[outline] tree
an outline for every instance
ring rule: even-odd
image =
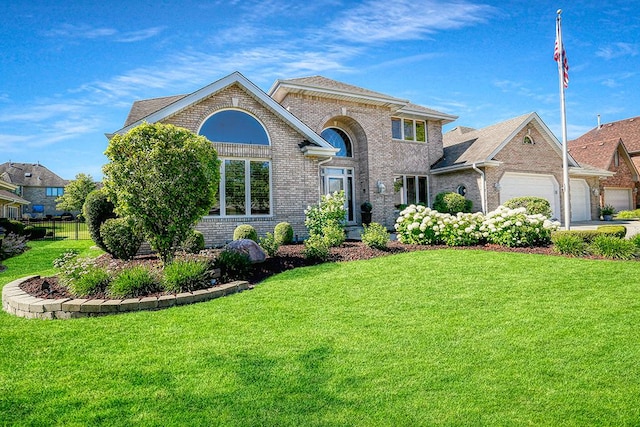
[[[81,173],[76,175],[75,179],[65,186],[63,195],[56,199],[56,209],[63,211],[82,211],[83,206],[86,199],[87,195],[96,189],[96,184],[91,176]]]
[[[160,123],[152,124],[143,123],[124,135],[114,135],[105,153],[110,162],[103,167],[105,189],[119,216],[130,217],[136,221],[152,247],[159,255],[165,265],[172,262],[176,249],[189,234],[192,228],[202,216],[208,213],[215,200],[220,178],[219,163],[216,151],[208,140],[183,128]]]

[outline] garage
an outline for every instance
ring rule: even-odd
[[[604,187],[604,201],[605,205],[613,205],[617,212],[624,210],[631,210],[632,192],[631,188],[622,188]]]
[[[560,208],[559,187],[558,183],[553,175],[516,173],[514,172],[505,172],[499,182],[500,192],[500,205],[515,197],[520,197],[531,196],[544,198],[549,201],[551,208],[553,218],[560,219]]]
[[[570,179],[570,189],[571,211],[571,221],[582,221],[591,220],[591,215],[590,196],[589,187],[585,179]]]

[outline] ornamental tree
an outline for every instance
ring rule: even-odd
[[[96,189],[96,184],[91,176],[83,173],[81,173],[76,175],[75,179],[65,186],[63,195],[56,199],[56,209],[64,211],[81,211],[88,194]]]
[[[205,138],[180,127],[160,123],[150,124],[144,123],[123,135],[114,135],[105,153],[110,162],[103,167],[105,188],[110,199],[115,204],[117,215],[134,219],[153,249],[157,251],[165,265],[172,262],[176,250],[200,218],[209,212],[210,207],[214,204],[220,178],[217,154],[211,143]]]

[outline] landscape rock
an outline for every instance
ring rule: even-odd
[[[239,239],[231,242],[226,245],[225,249],[247,255],[253,264],[265,262],[266,258],[266,254],[258,244],[252,240],[248,239]]]

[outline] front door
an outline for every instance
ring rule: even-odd
[[[325,194],[331,194],[337,191],[344,190],[346,199],[345,206],[347,213],[347,223],[355,223],[354,200],[353,201],[354,188],[353,169],[347,168],[322,168],[323,180],[323,190]]]

